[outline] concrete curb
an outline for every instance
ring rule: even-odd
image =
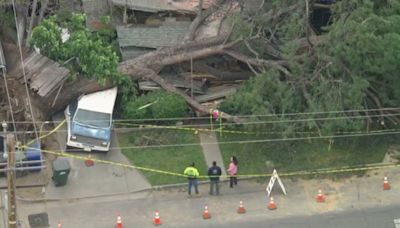
[[[18,196],[17,195],[17,200],[28,203],[54,202],[61,201],[71,201],[88,199],[92,199],[105,197],[120,196],[138,193],[149,192],[154,191],[158,191],[166,189],[170,189],[183,187],[187,187],[188,183],[175,183],[177,184],[156,185],[149,188],[128,192],[113,193],[107,194],[94,195],[81,197],[63,198],[42,198],[38,199],[26,198],[22,198]],[[208,180],[206,181],[199,181],[198,184],[201,185],[209,184],[211,182]],[[238,178],[238,180],[247,180],[256,179],[256,177],[248,177],[244,178]],[[220,180],[221,183],[229,182],[229,178],[225,180]]]
[[[138,193],[145,192],[153,190],[153,188],[148,188],[144,189],[135,191],[128,192],[114,193],[97,195],[87,196],[82,197],[64,198],[44,198],[36,199],[26,198],[22,198],[17,196],[17,200],[24,202],[31,203],[47,202],[66,201],[70,201],[87,199],[91,199],[104,197],[108,197],[126,195]]]

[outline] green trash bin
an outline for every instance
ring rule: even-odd
[[[62,186],[66,185],[70,171],[70,165],[67,159],[55,159],[57,160],[53,161],[53,174],[52,179],[56,187],[61,186]]]

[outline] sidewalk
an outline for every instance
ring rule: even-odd
[[[83,161],[72,158],[67,158],[70,163],[71,171],[68,177],[68,181],[66,185],[61,187],[55,187],[51,181],[46,188],[45,198],[49,200],[54,199],[72,199],[105,195],[123,194],[133,192],[145,190],[151,187],[147,180],[143,177],[141,173],[135,170],[104,164],[95,163],[95,165],[87,168]],[[121,163],[130,164],[130,162],[124,157],[119,149],[114,149],[106,153],[92,153],[93,158]],[[66,124],[57,133],[57,138],[60,148],[56,151],[64,150],[66,143]],[[118,140],[115,133],[113,133],[111,144],[111,148],[119,148]],[[63,119],[63,115],[56,115],[53,120],[58,121]],[[81,156],[87,156],[87,153],[80,153]]]
[[[400,205],[400,181],[397,177],[400,173],[400,169],[388,169],[386,170],[372,170],[362,177],[354,177],[337,181],[322,179],[304,180],[300,179],[293,181],[286,178],[281,178],[289,195],[285,196],[280,191],[279,186],[275,186],[273,193],[278,209],[274,211],[267,210],[268,200],[265,193],[266,183],[257,183],[253,181],[239,181],[238,188],[230,189],[227,183],[222,183],[221,196],[211,196],[207,195],[208,185],[201,185],[200,190],[200,196],[187,198],[185,188],[164,190],[154,192],[148,197],[133,200],[132,196],[117,196],[105,199],[100,198],[75,201],[48,202],[46,207],[41,204],[27,204],[24,208],[24,215],[34,208],[42,207],[43,210],[47,208],[52,225],[61,220],[64,227],[79,227],[84,220],[87,227],[105,228],[114,226],[117,213],[122,216],[124,227],[153,227],[154,210],[159,209],[163,227],[188,227],[194,224],[198,227],[216,227],[220,225],[243,221],[253,221],[316,215],[331,212],[351,211],[368,208],[384,207],[390,205]],[[315,197],[320,187],[327,198],[325,203],[317,203]],[[383,178],[386,174],[393,189],[387,191],[382,190]],[[206,203],[212,218],[204,221],[201,216]],[[242,199],[247,213],[239,216],[236,211]]]
[[[216,161],[218,166],[220,166],[222,170],[222,175],[226,175],[226,171],[225,166],[219,147],[216,134],[212,131],[199,131],[199,137],[201,145],[203,149],[203,153],[208,167],[212,166],[212,161]]]

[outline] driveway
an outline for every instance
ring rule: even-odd
[[[85,165],[83,160],[79,160],[72,158],[66,158],[70,161],[71,171],[69,175],[67,184],[61,187],[57,187],[51,182],[47,187],[45,197],[48,199],[68,199],[90,197],[135,192],[150,188],[151,186],[145,178],[137,170],[124,168],[112,165],[95,163],[93,167],[88,167]],[[112,136],[111,148],[115,148],[106,153],[92,153],[92,157],[98,159],[116,162],[120,163],[129,164],[129,162],[118,148],[119,148],[118,140],[114,132]],[[59,150],[64,152],[66,143],[66,124],[57,131],[57,139],[60,146]],[[62,121],[64,118],[63,112],[53,117],[53,121]],[[85,157],[88,153],[74,153]]]

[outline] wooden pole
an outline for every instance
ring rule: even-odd
[[[193,98],[193,60],[192,55],[190,59],[191,73],[191,98]]]
[[[16,195],[16,191],[15,182],[16,178],[15,171],[15,140],[14,135],[11,134],[7,134],[7,143],[6,145],[8,158],[7,156],[8,170],[7,180],[8,190],[8,228],[16,228],[17,226],[17,222]]]
[[[220,112],[219,121],[220,119],[220,136],[222,136],[222,118],[223,112]]]
[[[211,108],[210,111],[210,127],[212,131],[213,129],[213,122],[212,124],[213,120],[213,112],[212,114],[213,110]]]

